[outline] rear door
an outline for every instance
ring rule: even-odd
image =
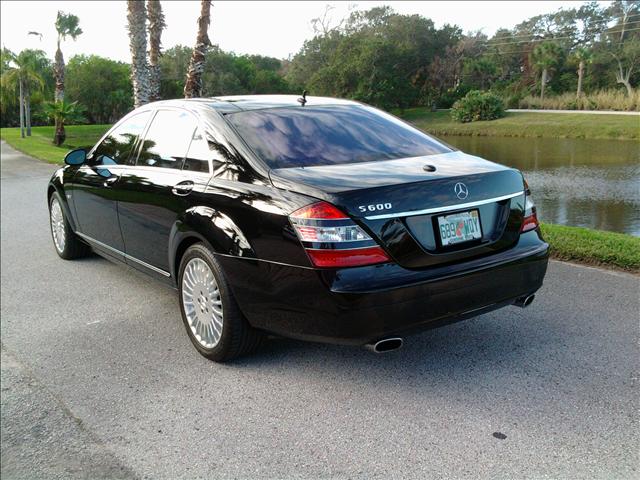
[[[169,240],[181,214],[187,210],[204,190],[209,179],[210,164],[208,157],[208,147],[199,129],[197,119],[192,113],[179,109],[162,109],[157,111],[145,134],[134,166],[124,171],[118,183],[119,218],[128,261],[131,265],[144,271],[151,270],[165,276],[169,276]]]
[[[136,114],[124,120],[105,136],[103,140],[92,151],[87,162],[78,169],[71,183],[71,187],[68,191],[74,206],[80,235],[91,242],[94,247],[123,261],[124,244],[118,221],[116,190],[119,179],[129,166],[130,159],[136,148],[139,137],[150,117],[151,111]]]

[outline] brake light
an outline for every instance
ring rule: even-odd
[[[289,218],[312,264],[317,267],[328,268],[336,268],[369,265],[391,261],[383,249],[360,227],[338,208],[326,202],[318,202],[302,208],[290,214]]]
[[[525,180],[525,205],[524,218],[523,223],[521,227],[521,233],[533,230],[539,227],[539,222],[537,216],[535,204],[534,204],[529,187]]]

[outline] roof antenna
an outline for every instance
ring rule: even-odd
[[[303,90],[302,97],[300,97],[296,100],[304,107],[307,102],[306,96],[307,94],[307,90]]]

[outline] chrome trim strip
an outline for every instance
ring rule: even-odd
[[[430,214],[443,212],[473,207],[517,197],[516,196],[524,195],[524,191],[520,191],[498,197],[461,204],[419,210],[369,216],[363,217],[368,220],[386,219],[390,218],[411,216],[416,215]]]
[[[96,240],[89,236],[79,232],[74,232],[79,236],[88,241],[108,250],[112,251],[125,257],[125,259],[133,261],[166,277],[171,277],[170,273],[156,267],[138,259],[121,251]]]

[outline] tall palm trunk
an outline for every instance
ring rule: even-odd
[[[161,38],[162,32],[165,27],[164,17],[159,0],[147,0],[147,10],[149,22],[149,87],[150,101],[156,101],[161,99],[160,90],[160,80],[161,78],[159,60],[161,53]]]
[[[58,38],[57,49],[55,55],[54,71],[55,87],[54,98],[55,102],[62,102],[64,99],[64,79],[65,69],[64,58],[60,46],[60,38]],[[54,121],[55,125],[54,144],[61,145],[57,133],[59,130],[58,120]]]
[[[541,85],[541,89],[540,100],[543,101],[544,97],[545,87],[548,80],[548,72],[547,68],[542,69]]]
[[[24,119],[24,91],[23,80],[21,77],[19,80],[19,108],[20,124],[21,138],[25,138]]]
[[[30,97],[30,93],[28,84],[26,85],[24,97],[25,97],[25,112],[26,134],[27,136],[31,136],[31,120]]]
[[[584,60],[579,60],[578,75],[577,96],[579,98],[580,98],[582,94],[582,87],[584,71]]]
[[[54,98],[56,102],[62,102],[64,99],[64,85],[65,67],[64,58],[60,46],[60,39],[58,39],[57,49],[55,55],[54,71],[55,85],[55,89]]]
[[[132,58],[131,69],[131,75],[133,87],[134,99],[134,106],[137,108],[149,102],[149,77],[146,56],[147,39],[146,30],[146,11],[144,2],[136,0],[127,0],[128,12],[127,18],[130,41],[130,49]]]
[[[66,138],[66,133],[64,123],[61,119],[55,118],[55,124],[54,143],[56,146],[60,146],[65,142]]]
[[[210,12],[211,4],[210,0],[202,0],[201,5],[201,12],[198,21],[198,30],[196,44],[192,53],[187,73],[184,91],[185,98],[202,97],[202,75],[204,71],[205,55],[211,44],[207,31],[210,24]]]

